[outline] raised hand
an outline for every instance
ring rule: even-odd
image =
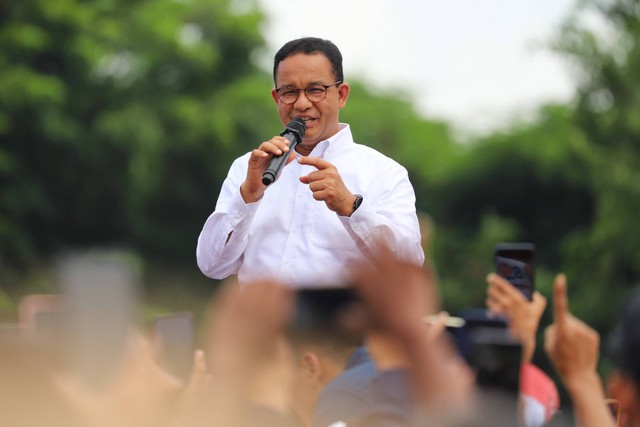
[[[545,329],[545,349],[551,361],[566,387],[572,400],[577,424],[581,427],[603,427],[616,426],[605,401],[605,395],[601,380],[597,372],[600,339],[598,333],[581,320],[573,316],[569,310],[567,293],[566,277],[562,274],[558,274],[554,281],[553,307],[554,323]]]
[[[297,161],[301,164],[313,166],[318,169],[305,176],[300,177],[301,182],[308,185],[313,194],[314,199],[320,201],[324,201],[328,208],[341,216],[350,216],[353,212],[353,204],[356,198],[345,185],[337,169],[333,164],[316,157],[300,157]]]
[[[250,155],[246,179],[240,188],[241,194],[246,203],[250,203],[255,202],[260,199],[266,190],[267,186],[262,183],[263,173],[267,168],[272,157],[282,155],[289,152],[289,157],[287,160],[287,164],[291,162],[295,157],[295,151],[290,151],[288,140],[282,136],[274,136],[273,138],[260,144],[258,148],[253,150]]]
[[[494,273],[487,275],[487,283],[488,283],[486,304],[491,313],[503,315],[507,317],[511,334],[517,339],[521,341],[523,348],[523,362],[528,362],[532,359],[536,343],[536,334],[539,327],[540,321],[547,304],[546,298],[538,292],[534,292],[533,297],[531,301],[527,300],[525,296],[505,279]]]

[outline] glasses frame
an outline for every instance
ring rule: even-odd
[[[291,105],[295,103],[298,99],[301,91],[303,91],[307,99],[311,102],[320,102],[326,99],[327,92],[330,87],[339,85],[343,83],[343,80],[339,80],[329,85],[320,84],[316,84],[302,89],[294,88],[286,89],[289,91],[296,91],[296,98],[290,102],[286,102],[282,99],[280,91],[285,88],[282,86],[275,89],[275,90],[278,95],[278,100],[284,104]],[[318,88],[320,87],[324,88],[324,97],[321,99],[315,101],[310,99],[306,91],[312,88]]]

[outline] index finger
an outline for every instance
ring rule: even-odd
[[[304,164],[316,167],[319,170],[326,169],[333,166],[332,164],[324,160],[317,157],[303,156],[302,156],[297,159],[300,164]]]
[[[558,326],[563,328],[565,325],[569,314],[567,293],[566,286],[566,276],[563,274],[558,274],[554,280],[553,303],[553,307],[554,321]]]

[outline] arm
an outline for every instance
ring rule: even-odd
[[[597,372],[597,365],[599,354],[599,336],[597,332],[571,314],[568,309],[568,300],[566,290],[566,278],[561,274],[556,277],[554,284],[554,298],[553,303],[554,323],[545,329],[545,349],[567,389],[573,403],[577,426],[583,427],[614,427],[615,423],[605,402],[605,395],[602,382]]]
[[[253,217],[259,205],[259,202],[249,204],[245,203],[240,193],[240,188],[247,171],[248,154],[234,161],[223,184],[214,212],[208,217],[198,238],[196,253],[197,263],[200,269],[206,276],[217,279],[222,279],[237,272],[241,263]]]
[[[262,143],[258,148],[234,161],[224,182],[214,211],[206,221],[199,236],[196,252],[197,262],[200,269],[206,276],[217,279],[223,279],[237,272],[242,262],[242,257],[247,244],[250,227],[263,195],[267,188],[262,182],[262,176],[272,157],[289,151],[288,142],[283,136],[275,136],[270,140]],[[291,152],[287,164],[295,157],[295,153]]]
[[[383,242],[399,259],[421,266],[424,261],[424,254],[421,244],[420,231],[415,206],[415,194],[406,170],[394,162],[393,164],[386,163],[386,169],[376,176],[373,182],[367,184],[368,191],[364,196],[364,200],[354,213],[353,205],[356,197],[353,190],[347,187],[336,167],[327,161],[313,157],[302,157],[298,161],[302,164],[314,166],[317,170],[299,178],[301,182],[308,185],[313,194],[314,199],[324,202],[330,210],[336,212],[341,222],[351,237],[365,254],[371,254],[381,250],[378,242]]]

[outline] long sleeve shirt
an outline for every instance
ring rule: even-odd
[[[420,265],[424,262],[424,254],[420,242],[420,232],[415,206],[415,194],[406,169],[395,161],[371,148],[354,142],[348,125],[341,124],[341,130],[330,138],[317,144],[309,156],[321,158],[335,166],[347,188],[354,194],[363,194],[363,203],[350,217],[343,217],[328,209],[325,203],[314,199],[308,185],[301,183],[298,178],[315,170],[313,166],[299,164],[295,160],[284,167],[280,176],[266,191],[259,201],[246,204],[240,193],[240,187],[246,177],[250,152],[235,160],[224,182],[214,211],[206,221],[199,237],[196,251],[198,266],[204,274],[219,280],[236,273],[241,284],[268,277],[276,278],[293,287],[316,287],[346,285],[349,264],[353,261],[366,259],[380,241],[384,241],[399,258]]]

